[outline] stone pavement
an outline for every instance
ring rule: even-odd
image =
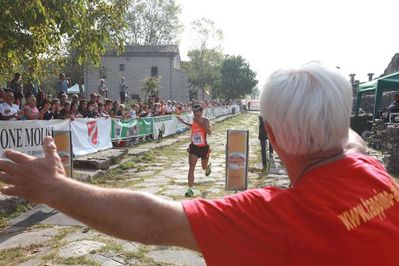
[[[206,265],[202,257],[199,253],[175,247],[147,246],[137,243],[117,239],[110,237],[91,229],[55,210],[43,205],[38,205],[16,218],[9,221],[9,226],[0,233],[0,265]],[[188,132],[165,139],[160,143],[147,143],[128,149],[128,155],[118,165],[107,171],[76,171],[74,175],[91,183],[105,187],[115,187],[155,194],[165,198],[179,201],[186,200],[184,196],[187,186],[188,158],[186,149],[189,143]],[[260,150],[258,138],[258,122],[257,113],[246,113],[212,125],[213,132],[208,141],[212,148],[211,160],[212,164],[212,173],[209,177],[205,176],[198,164],[195,173],[195,197],[212,199],[235,193],[224,190],[225,180],[225,155],[226,129],[247,129],[250,133],[250,142],[248,184],[248,188],[261,187],[267,185],[274,185],[287,188],[289,182],[283,167],[277,155],[270,159],[270,166],[268,171],[263,170],[260,157]]]

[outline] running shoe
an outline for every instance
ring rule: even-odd
[[[190,187],[185,194],[185,197],[193,197],[194,195],[194,193]]]
[[[212,171],[211,168],[211,163],[209,163],[206,170],[205,171],[205,175],[208,176],[210,175]]]

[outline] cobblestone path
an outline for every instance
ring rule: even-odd
[[[147,246],[140,244],[116,239],[97,232],[46,206],[39,205],[9,223],[13,225],[7,228],[0,234],[0,265],[205,265],[204,261],[200,254],[179,248],[171,247]],[[185,200],[184,195],[187,185],[188,157],[186,149],[189,143],[189,133],[185,132],[183,136],[175,137],[182,140],[172,145],[159,149],[152,149],[140,156],[131,156],[108,174],[94,180],[94,184],[106,187],[115,187],[147,192],[166,198],[180,201]],[[284,170],[276,156],[270,159],[271,164],[267,171],[262,169],[258,137],[258,122],[257,113],[245,113],[216,124],[212,125],[213,132],[208,141],[212,148],[211,158],[212,166],[212,174],[206,178],[198,163],[195,175],[195,197],[199,197],[211,199],[234,193],[224,190],[225,180],[225,150],[227,129],[244,129],[250,131],[250,142],[248,188],[261,187],[267,185],[274,185],[284,187],[288,186],[288,180]],[[152,143],[142,144],[150,149]]]

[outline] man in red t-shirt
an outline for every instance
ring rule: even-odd
[[[349,129],[352,99],[352,90],[347,80],[335,71],[312,63],[297,69],[279,71],[272,74],[262,93],[261,100],[261,110],[270,142],[286,166],[292,186],[288,189],[269,187],[250,190],[217,200],[194,200],[181,203],[138,192],[101,188],[79,182],[66,177],[53,140],[49,137],[44,140],[45,158],[34,158],[15,151],[7,151],[3,155],[13,162],[0,161],[0,179],[11,186],[0,189],[3,194],[23,197],[33,202],[45,203],[102,232],[125,239],[149,244],[174,245],[200,251],[209,265],[397,265],[396,253],[399,240],[399,187],[379,162],[366,155],[366,146],[360,137]]]

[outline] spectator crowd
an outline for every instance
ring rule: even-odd
[[[231,100],[224,101],[220,100],[202,101],[203,102],[193,101],[185,103],[173,100],[164,101],[154,96],[146,103],[140,101],[124,105],[117,100],[108,99],[104,90],[100,91],[104,93],[94,93],[90,94],[90,98],[86,99],[77,94],[68,95],[69,79],[62,73],[60,74],[57,89],[57,97],[50,98],[45,91],[33,85],[27,90],[23,87],[20,73],[16,73],[14,77],[9,83],[8,88],[0,89],[0,120],[44,120],[59,119],[94,118],[102,117],[109,118],[132,119],[137,118],[158,116],[174,114],[179,115],[184,112],[190,112],[193,104],[201,104],[203,108],[220,106],[224,106],[232,104]],[[100,85],[104,86],[102,80]]]

